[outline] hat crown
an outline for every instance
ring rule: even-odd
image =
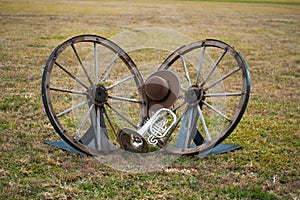
[[[147,95],[151,100],[156,101],[162,101],[168,95],[169,91],[169,86],[167,81],[163,78],[159,76],[154,75],[154,76],[149,77],[145,83],[145,91]]]
[[[155,72],[146,79],[145,84],[145,92],[149,100],[149,107],[153,107],[153,111],[153,112],[157,111],[154,108],[170,108],[177,100],[179,95],[180,89],[180,83],[176,73],[170,70],[161,70]]]

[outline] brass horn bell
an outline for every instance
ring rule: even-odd
[[[135,131],[128,128],[122,128],[124,129],[120,129],[117,134],[117,140],[121,147],[123,149],[127,151],[138,153],[147,153],[149,150],[148,145],[145,139]]]

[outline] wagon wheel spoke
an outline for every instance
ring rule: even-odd
[[[199,105],[197,105],[197,108],[201,122],[203,126],[204,130],[205,133],[208,141],[212,140],[211,139],[211,136],[208,130],[204,117],[201,109]]]
[[[232,76],[232,75],[240,70],[240,67],[237,67],[237,68],[233,70],[219,79],[214,82],[205,88],[204,91],[206,91],[218,84],[220,83],[229,77]]]
[[[232,92],[230,93],[216,93],[206,94],[203,96],[208,97],[215,97],[230,96],[240,96],[244,94],[241,92]]]
[[[184,69],[185,75],[186,81],[187,79],[188,86],[191,86],[192,85],[188,70],[186,65],[184,57],[181,55],[180,54],[180,58]]]
[[[138,129],[138,126],[136,125],[128,118],[123,114],[122,113],[122,112],[108,104],[106,105],[119,116],[134,128],[137,129]]]
[[[75,136],[73,137],[76,139],[78,139],[80,134],[82,131],[82,130],[86,123],[88,119],[91,114],[91,113],[94,109],[94,104],[92,104],[89,108],[85,115],[84,116],[79,127],[76,132]]]
[[[95,73],[94,72],[95,76],[95,84],[98,84],[99,77],[99,73],[98,58],[98,51],[97,44],[98,43],[94,42],[94,59]]]
[[[135,103],[142,104],[142,101],[136,99],[132,99],[124,97],[116,96],[109,96],[107,97],[115,100],[125,101]]]
[[[211,76],[217,67],[218,65],[224,57],[227,52],[227,48],[226,48],[215,63],[214,64],[204,80],[201,84],[201,86],[205,85],[206,84],[208,80]]]
[[[55,91],[64,92],[74,94],[84,95],[88,95],[88,93],[81,91],[71,90],[60,88],[51,87],[48,89]]]
[[[84,72],[84,73],[88,80],[91,86],[92,84],[93,86],[93,83],[86,69],[80,56],[76,49],[74,44],[71,44],[71,46],[75,54],[77,59],[78,59],[78,63],[79,62],[81,67]]]
[[[106,109],[104,107],[103,109],[104,113],[106,118],[107,119],[110,126],[115,136],[117,136],[117,132],[116,129],[113,124],[111,118],[110,120],[109,114],[108,114]]]
[[[224,114],[220,111],[214,107],[212,106],[208,103],[204,101],[202,101],[202,103],[212,110],[219,115],[228,121],[231,122],[231,119]]]
[[[111,85],[105,88],[108,90],[112,89],[117,86],[122,84],[131,79],[135,76],[133,75],[131,75],[127,77]]]
[[[185,147],[185,149],[189,147],[191,140],[192,139],[195,137],[191,135],[194,133],[192,131],[194,127],[193,127],[195,123],[195,119],[197,122],[197,116],[196,118],[194,114],[194,110],[192,107],[188,122],[188,126],[187,135],[185,139],[184,149]]]
[[[197,76],[195,85],[197,85],[200,81],[201,70],[202,70],[204,59],[206,46],[205,45],[202,49],[201,55],[200,56],[200,60],[198,68]]]
[[[88,89],[88,86],[82,81],[77,77],[74,75],[61,64],[57,62],[55,62],[56,65],[65,72],[72,78],[76,81],[82,86],[87,89]]]
[[[74,110],[79,108],[87,104],[88,102],[89,101],[84,101],[80,103],[68,109],[67,109],[60,113],[56,115],[56,117],[60,117],[69,113]]]
[[[100,123],[102,119],[103,121],[102,116],[100,112],[100,107],[96,107],[96,127],[95,136],[96,140],[95,145],[96,143],[96,149],[101,149],[101,128],[102,128],[100,124]]]
[[[115,55],[113,59],[106,72],[102,80],[101,79],[101,84],[105,84],[104,83],[108,77],[112,69],[112,68],[114,65],[116,61],[119,56],[118,53],[116,54]]]
[[[186,102],[184,101],[172,109],[173,112],[175,112],[181,108],[186,105]]]

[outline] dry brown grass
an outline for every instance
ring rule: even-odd
[[[201,199],[300,199],[299,158],[300,136],[299,127],[300,99],[299,95],[300,59],[300,5],[200,2],[178,1],[49,1],[0,1],[0,117],[0,199],[93,199],[146,198],[161,199]],[[48,56],[56,45],[73,36],[86,33],[110,37],[125,30],[130,30],[142,27],[159,27],[173,29],[188,35],[194,39],[217,38],[235,46],[242,54],[248,63],[251,74],[252,88],[251,98],[246,114],[235,132],[228,138],[227,142],[243,145],[243,150],[228,154],[215,156],[200,160],[188,157],[180,159],[167,170],[148,174],[131,174],[119,172],[102,165],[93,159],[66,152],[47,146],[44,142],[59,139],[49,123],[44,111],[41,100],[40,85],[43,68]]]

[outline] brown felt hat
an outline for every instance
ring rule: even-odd
[[[150,106],[156,104],[158,104],[165,108],[170,108],[176,101],[179,95],[180,89],[180,85],[179,80],[177,76],[173,71],[167,70],[162,70],[156,72],[152,74],[146,79],[145,84],[145,92],[148,97],[150,100]]]

